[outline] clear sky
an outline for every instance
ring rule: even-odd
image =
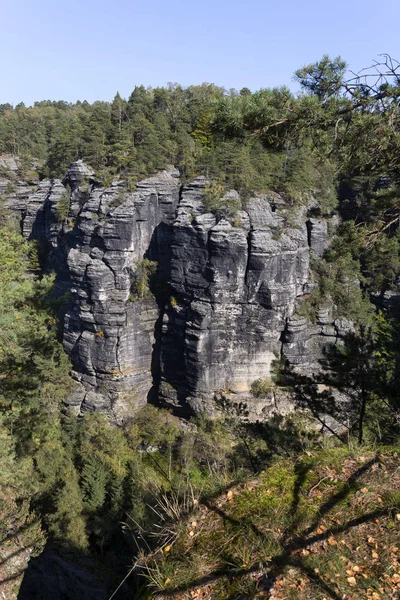
[[[212,82],[227,88],[257,88],[292,84],[292,75],[297,68],[317,60],[325,53],[335,56],[339,54],[356,70],[366,66],[380,53],[388,53],[400,60],[400,0],[339,0],[327,2],[322,0],[132,0],[2,0],[0,14],[0,102],[32,104],[34,100],[111,100],[118,90],[123,97],[128,97],[135,85],[160,86],[172,81],[186,85]]]

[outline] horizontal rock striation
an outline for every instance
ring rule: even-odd
[[[21,161],[19,158],[8,154],[0,154],[0,202],[4,201],[4,207],[11,213],[6,218],[15,217],[19,220],[24,216],[26,208],[32,194],[36,190],[39,183],[39,173],[35,170],[38,166],[36,162],[32,162],[30,166],[30,170],[22,168]]]
[[[284,217],[274,207],[274,198],[268,195],[250,199],[245,210],[231,218],[215,216],[206,212],[203,204],[205,181],[199,178],[184,188],[173,227],[171,270],[171,282],[172,298],[164,313],[161,341],[161,375],[160,396],[165,402],[177,405],[187,404],[194,412],[205,411],[212,412],[218,396],[227,398],[236,403],[246,403],[251,413],[258,417],[262,416],[262,411],[274,409],[270,402],[259,403],[251,393],[251,385],[256,379],[270,376],[272,362],[282,355],[282,335],[287,321],[294,313],[297,299],[308,291],[309,263],[310,251],[305,220],[300,217],[293,226],[286,226]]]
[[[262,399],[253,397],[251,386],[256,379],[270,377],[273,360],[284,358],[302,373],[316,370],[326,344],[336,343],[348,324],[334,320],[328,310],[321,310],[316,323],[312,324],[295,314],[298,301],[313,288],[309,273],[310,252],[320,256],[328,243],[327,226],[323,219],[307,219],[306,210],[293,214],[279,195],[274,193],[257,196],[247,201],[245,209],[233,214],[224,208],[212,213],[207,210],[206,180],[203,176],[182,187],[178,172],[165,170],[137,185],[130,193],[122,181],[105,188],[97,183],[93,171],[80,160],[70,167],[64,180],[43,181],[29,198],[24,211],[23,232],[27,238],[45,240],[48,252],[48,268],[56,270],[56,291],[60,295],[68,291],[63,330],[64,345],[73,362],[73,377],[79,385],[68,401],[77,410],[102,410],[115,422],[121,423],[150,399],[156,399],[184,413],[201,412],[215,413],[221,400],[247,406],[248,418],[265,418],[274,411],[285,412],[291,405],[287,394],[278,393]],[[149,280],[150,292],[145,285],[138,294],[137,282],[143,276],[144,260],[157,262],[157,271]],[[69,210],[60,217],[60,203],[65,200],[66,189],[70,190]],[[238,201],[239,195],[231,191],[228,200]]]
[[[46,239],[49,253],[48,266],[56,271],[56,287],[58,294],[69,293],[63,333],[64,346],[73,362],[73,377],[79,385],[68,402],[78,410],[100,410],[108,413],[113,421],[120,423],[144,404],[153,385],[152,370],[154,331],[159,312],[154,296],[149,293],[140,298],[133,292],[139,265],[145,258],[159,262],[159,279],[165,278],[166,263],[169,265],[171,224],[174,218],[179,197],[179,183],[175,172],[164,171],[153,177],[139,183],[134,192],[127,192],[123,183],[104,188],[97,186],[91,171],[81,160],[72,165],[63,181],[43,181],[28,203],[22,231],[27,238]],[[57,207],[67,187],[71,190],[69,212],[61,222],[57,214]]]

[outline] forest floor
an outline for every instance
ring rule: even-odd
[[[377,451],[364,448],[351,449],[343,447],[317,452],[306,452],[297,458],[278,458],[256,478],[228,489],[224,494],[206,502],[199,501],[193,512],[169,527],[172,539],[143,560],[147,591],[144,598],[187,600],[269,599],[274,600],[392,600],[400,598],[400,447],[383,447]]]

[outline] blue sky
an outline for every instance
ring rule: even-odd
[[[386,52],[400,60],[400,38],[399,34],[400,0],[338,0],[334,2],[311,0],[203,0],[199,3],[188,0],[66,0],[3,0],[1,8],[0,43],[1,68],[0,75],[0,102],[32,104],[34,100],[111,100],[117,90],[127,98],[135,85],[157,86],[176,81],[184,85],[212,82],[227,88],[248,87],[252,89],[282,85],[293,86],[292,76],[296,68],[317,60],[325,53],[335,56],[339,54],[356,70],[366,66],[380,53]]]

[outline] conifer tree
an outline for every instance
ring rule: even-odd
[[[65,480],[56,494],[54,501],[54,512],[50,515],[48,519],[51,531],[56,538],[65,546],[72,548],[70,549],[86,550],[88,546],[88,542],[85,521],[83,516],[84,504],[78,480],[78,474],[71,464],[64,474]]]
[[[68,183],[65,191],[60,198],[55,208],[56,215],[57,221],[61,223],[65,222],[68,216],[70,208],[71,194],[71,189]]]
[[[101,461],[96,457],[90,456],[85,461],[82,473],[81,485],[83,493],[85,507],[90,511],[94,512],[101,508],[104,504],[106,496],[106,489],[108,478],[107,472]]]

